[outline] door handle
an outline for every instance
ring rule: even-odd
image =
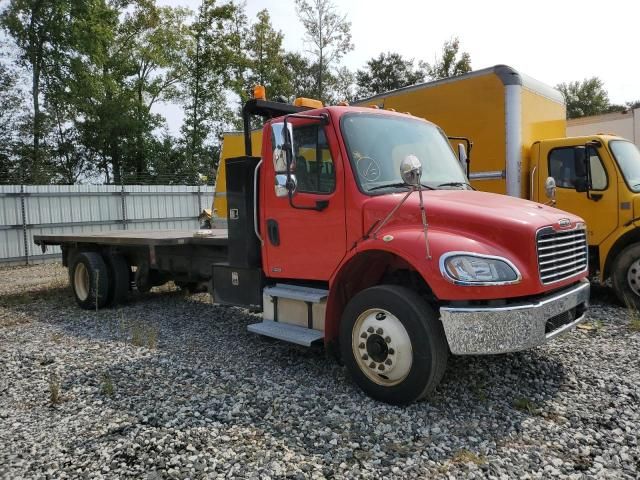
[[[279,246],[280,244],[279,230],[279,226],[277,221],[273,219],[267,219],[267,231],[269,240],[273,246]]]
[[[589,197],[588,198],[592,200],[597,202],[598,201],[602,199],[603,195],[604,194],[599,194],[589,193]]]

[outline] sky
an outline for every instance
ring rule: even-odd
[[[640,64],[639,59],[640,35],[635,24],[640,16],[640,2],[636,0],[610,0],[606,2],[591,0],[537,0],[533,2],[485,0],[450,0],[446,1],[418,0],[334,0],[337,9],[351,20],[354,50],[344,57],[342,64],[353,70],[363,67],[366,61],[382,52],[397,52],[405,57],[432,62],[438,57],[444,42],[455,36],[460,39],[461,50],[469,52],[473,70],[503,63],[549,85],[596,76],[603,80],[612,103],[640,100]],[[246,9],[250,19],[255,18],[256,13],[265,8],[270,12],[273,25],[284,33],[284,48],[304,52],[303,29],[296,15],[294,0],[247,0]],[[163,106],[162,111],[168,118],[170,130],[177,131],[182,119],[180,109],[174,106]],[[196,11],[201,0],[158,0],[159,4],[188,7]]]

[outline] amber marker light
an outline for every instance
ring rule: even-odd
[[[253,90],[253,98],[257,100],[266,100],[266,90],[264,86],[262,85],[256,85]]]

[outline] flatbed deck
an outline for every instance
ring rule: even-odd
[[[113,245],[152,246],[194,245],[209,246],[226,246],[228,242],[228,231],[224,229],[212,229],[208,230],[123,230],[93,233],[38,235],[34,235],[34,243],[38,245],[88,244]]]

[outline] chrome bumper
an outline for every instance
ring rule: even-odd
[[[503,307],[440,307],[440,313],[446,336],[451,352],[458,355],[493,354],[524,350],[543,344],[548,340],[573,328],[585,318],[585,312],[588,305],[590,289],[588,281],[584,279],[577,285],[569,289],[530,303],[516,304]],[[548,329],[546,323],[552,319]]]

